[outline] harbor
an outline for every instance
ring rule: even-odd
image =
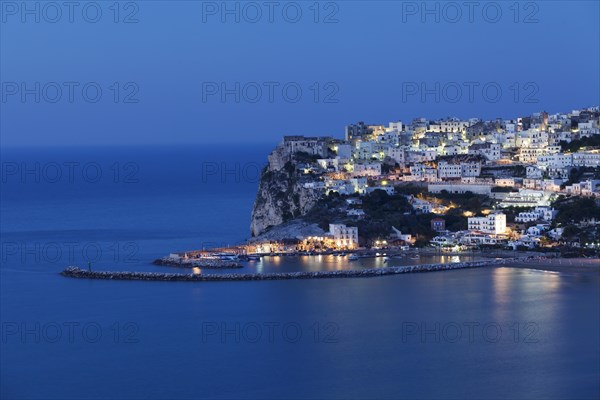
[[[73,278],[86,279],[120,280],[155,281],[188,282],[227,281],[251,281],[274,280],[309,279],[354,278],[361,278],[423,272],[445,271],[493,266],[497,266],[518,260],[523,261],[525,260],[515,259],[499,259],[471,262],[467,262],[448,264],[430,264],[406,266],[375,268],[370,268],[359,270],[344,270],[332,271],[265,273],[260,274],[254,273],[235,274],[231,273],[207,274],[195,273],[187,274],[117,271],[92,271],[73,266],[67,268],[61,272],[62,276]]]
[[[517,255],[511,251],[496,250],[486,252],[480,251],[444,252],[437,249],[408,249],[397,248],[375,249],[360,249],[347,251],[302,252],[293,251],[263,254],[246,254],[232,247],[193,252],[173,253],[153,261],[154,265],[160,267],[159,273],[165,267],[174,267],[191,270],[197,273],[208,274],[220,273],[225,270],[229,273],[242,274],[252,273],[259,274],[278,273],[347,271],[424,265],[431,264],[453,264],[467,262],[489,261],[497,259],[513,258]],[[540,257],[541,253],[531,252],[520,252],[517,256],[521,259]],[[553,257],[549,254],[543,258]]]

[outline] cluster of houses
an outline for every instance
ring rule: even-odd
[[[358,249],[359,245],[358,236],[358,228],[347,226],[343,224],[330,224],[328,233],[279,240],[261,241],[254,242],[247,244],[244,248],[245,254],[271,254],[294,253],[306,253],[334,251],[349,251]]]
[[[467,231],[442,233],[431,242],[438,245],[511,243],[515,246],[532,244],[533,239],[545,232],[555,213],[549,206],[559,194],[600,198],[600,180],[597,172],[600,165],[600,149],[581,147],[572,152],[563,151],[566,144],[600,136],[600,106],[564,113],[550,114],[543,112],[511,120],[499,119],[486,121],[475,118],[464,120],[453,118],[434,120],[418,118],[406,124],[400,121],[391,122],[387,125],[369,125],[362,122],[346,126],[344,140],[323,137],[286,136],[283,141],[269,156],[269,169],[276,171],[286,167],[290,161],[301,176],[304,187],[328,194],[333,192],[358,198],[375,190],[385,190],[389,195],[395,192],[394,186],[408,182],[422,184],[429,193],[479,194],[488,196],[497,201],[497,211],[481,217],[469,217]],[[524,223],[540,222],[518,235],[507,227],[502,208],[519,207],[528,209],[518,216],[516,222]],[[410,195],[409,200],[416,211],[444,215],[444,207]],[[356,202],[348,210],[348,215],[358,218],[365,216]],[[572,181],[573,170],[581,170],[577,181]],[[293,156],[302,152],[306,157],[298,162]],[[441,232],[439,219],[432,229]]]
[[[519,212],[515,218],[516,223],[512,229],[507,225],[506,214],[500,211],[491,212],[483,217],[468,217],[468,231],[450,232],[446,230],[442,218],[432,219],[432,228],[440,234],[432,239],[432,244],[446,250],[455,250],[462,247],[486,245],[507,245],[515,249],[522,247],[532,248],[539,245],[542,236],[549,232],[551,224],[557,213],[552,207],[544,206],[538,206],[531,210]]]

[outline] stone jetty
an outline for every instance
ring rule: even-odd
[[[519,260],[524,261],[520,258],[510,258],[471,262],[465,262],[446,264],[434,264],[407,266],[400,266],[341,271],[295,272],[280,273],[248,274],[221,273],[217,274],[185,274],[142,272],[96,271],[90,271],[72,266],[65,269],[61,274],[66,277],[92,279],[119,280],[164,281],[250,281],[273,280],[309,279],[348,278],[372,277],[410,273],[442,271],[493,266],[499,265]]]

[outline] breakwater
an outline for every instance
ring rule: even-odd
[[[518,258],[509,258],[511,259],[492,260],[446,264],[435,264],[373,268],[358,270],[335,271],[298,272],[255,274],[236,274],[230,273],[208,274],[185,274],[142,272],[96,271],[85,270],[78,267],[69,267],[60,273],[66,277],[86,279],[125,280],[156,281],[249,281],[272,280],[309,279],[348,278],[373,277],[409,273],[443,271],[500,265],[505,263],[525,260]]]

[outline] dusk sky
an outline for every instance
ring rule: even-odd
[[[444,2],[427,2],[433,13],[423,13],[421,2],[322,2],[315,8],[314,2],[276,3],[271,17],[264,3],[228,3],[232,10],[239,6],[239,15],[222,14],[222,2],[178,1],[143,1],[134,4],[121,1],[118,16],[112,2],[95,2],[102,14],[94,24],[96,8],[75,8],[70,23],[68,9],[41,9],[38,15],[28,15],[21,2],[3,2],[1,30],[1,137],[3,146],[39,145],[46,146],[79,145],[220,143],[243,142],[276,143],[286,134],[343,136],[344,125],[361,120],[370,123],[387,123],[394,120],[408,121],[417,116],[436,118],[449,116],[493,118],[511,118],[542,110],[552,113],[600,104],[600,10],[598,1],[567,2],[554,1],[493,3],[477,2],[472,11],[456,2],[459,8],[444,7]],[[222,95],[223,83],[230,92]]]

